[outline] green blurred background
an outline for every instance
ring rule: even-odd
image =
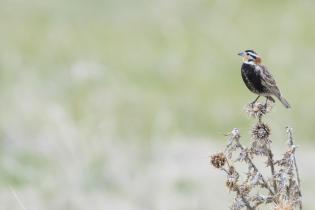
[[[281,156],[285,148],[285,125],[293,126],[299,150],[306,207],[312,208],[312,194],[315,190],[315,182],[310,174],[313,169],[313,147],[315,116],[314,101],[315,12],[315,2],[310,0],[294,1],[161,0],[156,1],[132,0],[75,0],[62,1],[58,0],[2,0],[0,6],[0,136],[0,195],[1,209],[47,209],[70,210],[88,209],[129,210],[226,209],[232,198],[224,187],[224,176],[208,166],[208,155],[222,148],[225,143],[223,134],[235,127],[240,128],[246,142],[249,138],[249,129],[253,121],[244,114],[244,106],[256,97],[246,89],[241,79],[240,72],[241,59],[236,55],[240,50],[254,49],[261,55],[293,109],[287,110],[277,102],[267,120],[272,128],[273,140]]]

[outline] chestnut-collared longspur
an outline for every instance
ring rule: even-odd
[[[290,108],[290,106],[286,99],[282,95],[274,79],[270,73],[265,65],[261,64],[261,59],[259,55],[255,51],[251,50],[246,50],[237,54],[243,57],[243,63],[241,67],[241,74],[244,82],[248,89],[259,96],[251,103],[254,104],[258,100],[260,96],[266,96],[266,105],[268,100],[275,102],[272,96],[277,97],[280,101],[286,108]]]

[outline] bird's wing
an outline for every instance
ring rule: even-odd
[[[259,73],[260,71],[261,81],[262,85],[266,87],[270,92],[278,96],[279,95],[281,95],[280,92],[279,88],[277,87],[276,82],[271,74],[266,67],[267,66],[262,65],[258,65]]]

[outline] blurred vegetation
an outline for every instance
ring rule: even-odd
[[[285,139],[285,126],[290,125],[295,129],[298,142],[314,139],[315,113],[313,109],[315,98],[313,77],[315,48],[314,1],[309,0],[295,1],[258,1],[166,0],[152,1],[136,0],[76,1],[2,0],[0,10],[0,92],[1,96],[0,115],[2,158],[10,164],[11,159],[26,172],[16,176],[15,168],[8,169],[1,165],[0,182],[14,184],[29,183],[27,176],[34,178],[36,174],[26,174],[36,170],[44,178],[37,183],[47,193],[54,190],[53,185],[46,186],[51,174],[57,175],[64,160],[72,160],[71,165],[82,164],[92,173],[80,178],[88,190],[99,185],[117,189],[121,180],[108,181],[108,175],[101,175],[102,167],[111,161],[110,148],[106,153],[100,148],[109,148],[113,143],[125,147],[136,144],[132,150],[145,152],[134,160],[135,165],[146,165],[146,158],[152,153],[152,146],[157,142],[168,142],[172,139],[186,136],[183,141],[201,137],[214,140],[235,126],[246,128],[250,123],[242,111],[245,105],[256,97],[247,90],[241,79],[240,72],[241,59],[236,55],[240,50],[254,49],[260,54],[276,79],[283,93],[293,108],[287,111],[278,101],[270,117],[274,139]],[[184,179],[174,185],[175,190],[182,190],[189,193],[194,185]],[[69,169],[69,180],[78,171]]]
[[[311,131],[315,121],[315,114],[312,110],[314,99],[314,85],[312,77],[312,61],[315,51],[313,38],[315,34],[313,7],[313,1],[302,1],[298,4],[292,1],[279,2],[269,1],[258,2],[244,1],[103,1],[27,1],[3,1],[1,9],[1,90],[3,97],[2,120],[12,115],[5,107],[11,107],[10,111],[21,112],[29,102],[43,111],[52,103],[60,105],[76,123],[86,123],[92,127],[104,121],[112,122],[115,132],[125,139],[129,137],[146,140],[155,135],[186,134],[208,136],[218,135],[218,131],[224,131],[236,125],[243,125],[248,122],[240,114],[243,105],[255,97],[244,86],[240,77],[240,58],[236,56],[237,51],[254,48],[259,52],[276,78],[284,94],[292,104],[293,109],[288,111],[277,104],[273,119],[276,124],[293,124],[302,139],[308,140],[315,137]],[[27,113],[28,116],[21,116],[22,124],[29,120],[33,123],[43,120],[41,113]],[[8,124],[7,120],[3,120],[2,124]],[[41,126],[35,126],[39,131]]]

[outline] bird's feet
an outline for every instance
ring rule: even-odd
[[[255,104],[260,97],[259,95],[254,101],[250,103],[251,107],[253,108]]]
[[[264,108],[267,109],[268,104],[268,100],[267,99],[264,105]]]

